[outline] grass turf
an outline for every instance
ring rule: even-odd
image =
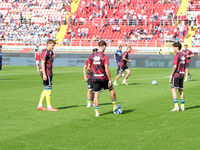
[[[199,140],[200,131],[198,129],[200,122],[198,118],[200,109],[199,96],[199,81],[198,76],[200,69],[189,69],[193,75],[193,80],[184,83],[184,88],[186,104],[186,112],[169,112],[174,107],[170,89],[169,76],[172,69],[158,69],[136,68],[131,68],[132,73],[128,81],[129,87],[121,84],[123,78],[120,78],[118,82],[119,86],[115,86],[117,101],[122,104],[123,114],[115,116],[112,112],[112,106],[109,91],[103,91],[100,95],[100,111],[101,117],[95,118],[94,108],[86,108],[87,99],[86,94],[87,90],[87,86],[83,79],[82,68],[78,67],[54,67],[53,72],[54,70],[52,97],[52,106],[59,109],[59,112],[38,111],[36,108],[38,104],[41,92],[43,91],[42,79],[34,66],[3,66],[3,70],[0,73],[0,103],[1,109],[0,114],[1,118],[0,125],[0,149],[5,150],[21,149],[40,150],[63,149],[76,149],[80,150],[97,149],[124,149],[122,150],[143,149],[151,150],[160,149],[164,150],[179,149],[199,149],[200,145]],[[114,80],[116,73],[116,68],[111,68],[112,80]],[[159,83],[155,87],[150,83],[155,79]],[[46,100],[44,105],[46,108]]]

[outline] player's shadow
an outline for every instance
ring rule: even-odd
[[[200,108],[200,105],[198,105],[191,107],[187,107],[186,110],[193,109]]]
[[[199,81],[199,79],[193,79],[190,81]]]
[[[127,85],[141,85],[141,83],[130,83]]]
[[[58,109],[66,109],[75,107],[79,107],[79,105],[74,105],[70,106],[67,106],[55,108]]]
[[[137,109],[130,109],[128,110],[123,110],[122,116],[124,114],[132,113],[130,112],[132,112],[136,110]],[[109,114],[113,114],[113,111],[108,112],[100,115],[103,116]]]
[[[103,104],[99,104],[99,106],[106,105],[112,105],[112,103],[101,103]]]

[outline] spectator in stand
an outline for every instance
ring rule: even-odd
[[[75,33],[72,29],[71,36],[71,38],[75,37]]]
[[[114,24],[112,27],[112,32],[114,33],[116,30],[116,28]]]
[[[85,36],[85,28],[81,28],[82,37],[84,38]]]
[[[179,27],[180,33],[180,37],[183,38],[183,26],[181,24]]]
[[[86,25],[85,32],[85,36],[88,37],[88,29]]]
[[[119,24],[116,28],[116,32],[120,32],[121,33],[120,27]]]

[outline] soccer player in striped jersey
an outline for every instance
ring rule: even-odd
[[[87,96],[87,107],[90,107],[94,105],[93,100],[94,95],[92,91],[93,87],[92,75],[91,74],[88,70],[86,74],[86,72],[89,60],[89,59],[88,57],[83,68],[84,79],[87,83],[87,89],[88,87]],[[93,50],[93,53],[98,51],[97,47],[96,49],[95,47]]]
[[[99,93],[103,90],[101,89],[107,90],[107,88],[110,92],[111,99],[113,104],[113,112],[118,109],[121,105],[117,105],[116,96],[114,89],[112,85],[110,72],[109,67],[109,59],[107,55],[105,54],[104,53],[105,50],[107,45],[105,41],[100,41],[98,44],[98,51],[90,55],[89,57],[88,68],[87,66],[88,71],[92,74],[93,87],[94,97],[95,115],[97,117],[99,117],[100,113],[99,112]]]
[[[44,89],[41,95],[39,103],[37,109],[40,110],[57,111],[59,110],[54,108],[51,105],[51,99],[52,83],[53,74],[52,69],[52,65],[53,61],[52,56],[50,53],[51,50],[53,50],[56,43],[55,41],[50,39],[50,40],[47,41],[47,48],[42,51],[41,65],[42,69],[41,74],[43,81]],[[47,109],[42,106],[43,102],[45,98],[46,96],[47,105]]]
[[[189,68],[191,60],[191,57],[194,57],[194,53],[190,50],[188,50],[188,46],[186,43],[184,46],[184,50],[182,51],[184,54],[186,58],[187,56],[187,60],[186,64],[187,62],[187,67],[185,71],[186,73],[186,77],[184,81],[185,82],[187,82],[188,76],[189,75],[190,76],[190,80],[192,80],[192,76],[189,72]]]
[[[130,76],[131,72],[127,65],[127,62],[131,62],[132,60],[130,59],[129,61],[128,56],[128,52],[129,54],[132,50],[132,47],[128,46],[127,49],[128,50],[124,52],[122,56],[122,58],[119,64],[119,73],[117,77],[116,76],[115,80],[113,84],[115,85],[119,85],[117,83],[117,81],[121,76],[124,70],[126,73],[127,73],[122,83],[123,84],[128,85],[126,82],[127,78]]]
[[[3,60],[2,55],[2,51],[1,53],[2,49],[2,45],[0,45],[0,72],[2,69],[2,62]],[[0,78],[0,80],[1,80],[1,79]]]
[[[39,67],[41,66],[39,66],[41,59],[41,54],[42,53],[38,52],[37,48],[35,51],[36,51],[35,56],[35,60],[37,67],[37,71],[39,71]]]
[[[174,52],[175,52],[173,60],[173,68],[170,77],[169,81],[171,84],[171,90],[174,103],[175,107],[170,111],[177,111],[181,110],[184,111],[185,109],[184,105],[185,101],[185,96],[183,90],[183,85],[184,75],[187,64],[186,65],[187,59],[187,57],[185,57],[184,53],[180,51],[182,47],[182,46],[179,42],[175,42],[173,45]],[[181,102],[181,106],[179,110],[178,104],[178,100],[176,90],[177,88],[180,94]]]

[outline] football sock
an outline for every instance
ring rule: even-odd
[[[91,99],[87,99],[87,103],[93,103],[93,100]]]
[[[95,106],[94,109],[95,107],[95,112],[98,113],[99,111],[99,106]]]
[[[43,91],[40,98],[39,105],[41,107],[46,96],[46,90],[43,90]]]
[[[45,87],[46,94],[46,98],[48,109],[51,105],[51,94],[52,88],[50,87]]]
[[[185,100],[183,99],[181,99],[181,107],[184,107]]]
[[[114,83],[116,84],[117,82],[115,79]]]
[[[188,77],[188,75],[186,75],[186,80]]]
[[[126,80],[126,79],[124,79],[123,81],[125,84]]]
[[[176,109],[178,106],[178,99],[173,99]]]
[[[190,73],[188,73],[188,76],[190,76]]]
[[[39,70],[39,66],[37,66],[37,70]]]
[[[117,103],[116,99],[114,100],[112,100],[113,107],[114,111],[117,107]]]
[[[91,103],[94,103],[93,99],[91,99]]]

